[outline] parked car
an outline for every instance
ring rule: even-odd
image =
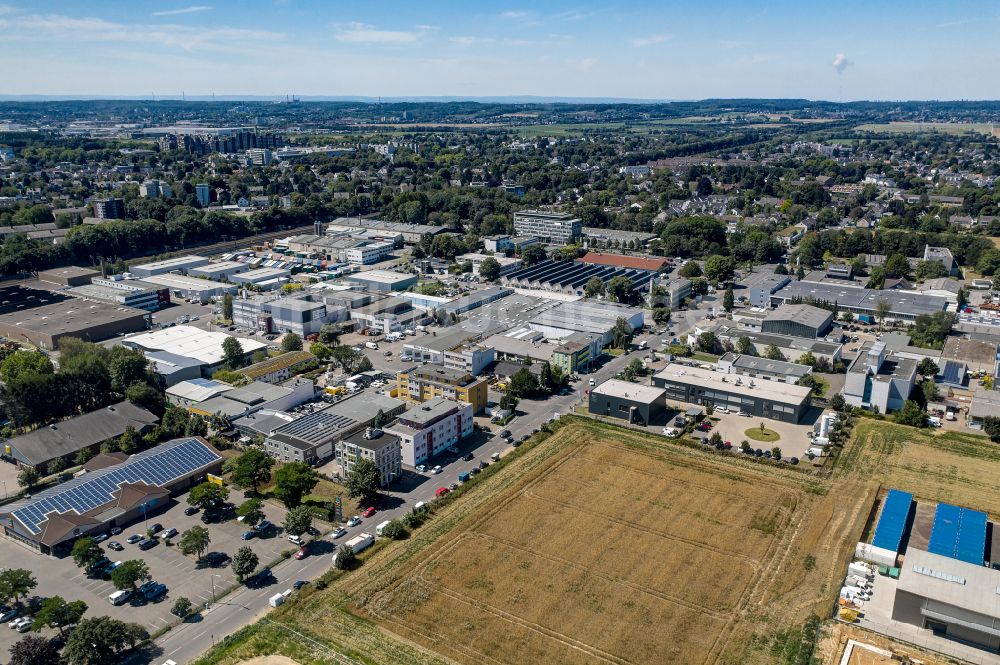
[[[362,519],[358,516],[354,516],[348,520],[347,523],[348,526],[353,527],[358,525],[362,523]]]
[[[254,529],[258,532],[262,532],[269,529],[274,525],[270,521],[265,519],[260,522]]]
[[[435,474],[433,475],[439,474],[443,471],[442,467],[438,465],[439,466],[434,466],[430,473]]]
[[[139,534],[133,534],[127,538],[127,543],[134,544],[139,542],[145,538]]]
[[[19,617],[11,620],[7,624],[9,628],[13,629],[27,617]]]
[[[122,551],[124,548],[122,544],[117,541],[110,541],[106,547],[109,549],[116,551]]]
[[[137,547],[141,550],[145,551],[153,547],[157,544],[157,540],[153,538],[144,538],[137,543]]]
[[[447,448],[447,452],[454,454],[459,454],[460,450],[459,450],[458,446],[451,446]]]
[[[377,510],[375,507],[368,507],[363,511],[362,516],[366,518],[369,518],[376,514]]]
[[[443,496],[449,493],[449,489],[445,487],[439,487],[435,492],[435,496],[439,497]]]
[[[427,471],[427,466],[422,464],[421,465],[417,465],[415,468],[417,472],[423,473]]]
[[[293,589],[296,590],[296,591],[309,584],[309,582],[305,580],[297,580],[297,581],[293,583]]]
[[[6,622],[12,620],[17,614],[19,610],[13,609],[7,609],[0,614],[0,622]]]
[[[167,529],[160,534],[160,537],[165,538],[172,538],[178,534],[178,530],[172,527]]]
[[[339,538],[346,535],[347,531],[344,527],[336,527],[331,533],[329,538],[334,539]]]
[[[153,534],[158,533],[163,530],[162,524],[157,523],[153,523],[155,524],[150,525],[148,531]]]
[[[199,509],[195,506],[188,506],[184,511],[184,516],[189,516],[193,515],[197,513]]]
[[[225,552],[212,551],[205,555],[202,560],[210,566],[213,567],[219,567],[223,566],[229,562],[230,558]]]
[[[25,633],[30,630],[34,620],[30,617],[24,617],[18,625],[14,626],[18,633]]]
[[[108,539],[110,534],[104,533],[103,534],[99,534],[93,537],[93,541],[96,543],[100,543]]]
[[[502,438],[507,438],[511,436],[511,432],[507,429],[503,429],[498,435]]]
[[[252,531],[246,531],[242,533],[241,538],[242,540],[246,541],[254,538],[256,532]]]
[[[295,553],[294,558],[298,560],[301,560],[307,557],[309,553],[308,546],[303,546]]]
[[[461,458],[465,461],[470,461],[474,459],[474,454],[470,452],[466,454]]]
[[[109,532],[111,536],[113,536],[118,535],[122,533],[122,528],[120,527],[112,527]]]

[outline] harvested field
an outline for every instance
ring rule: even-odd
[[[951,432],[940,433],[901,426],[886,422],[861,419],[858,423],[851,440],[842,452],[837,468],[837,475],[871,478],[888,488],[898,488],[912,493],[919,499],[930,501],[943,501],[984,511],[994,518],[1000,517],[1000,496],[996,491],[996,479],[1000,473],[1000,447],[981,436]]]

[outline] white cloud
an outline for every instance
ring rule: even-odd
[[[529,12],[521,10],[511,10],[509,11],[505,11],[500,14],[500,17],[505,19],[512,20],[522,19],[527,18],[530,14]]]
[[[0,4],[0,16],[11,14],[17,11],[13,6],[5,4]]]
[[[169,10],[163,10],[152,13],[152,16],[161,17],[178,15],[211,11],[215,7],[202,5],[188,7]]]
[[[395,45],[416,43],[432,30],[431,26],[417,26],[411,31],[389,30],[380,30],[371,25],[359,23],[351,23],[337,27],[338,31],[335,35],[335,39],[348,43],[363,44],[376,44]]]
[[[720,40],[718,45],[722,48],[727,49],[733,49],[738,48],[744,45],[744,42],[739,41],[735,40]]]
[[[568,64],[578,70],[585,73],[590,72],[598,62],[598,59],[593,57],[588,57],[581,59],[568,61]]]
[[[838,53],[831,64],[838,74],[841,76],[846,68],[854,64],[854,63],[849,60],[844,53]]]
[[[631,40],[632,47],[641,48],[665,42],[671,39],[673,35],[667,34],[659,34],[642,37],[638,37]]]

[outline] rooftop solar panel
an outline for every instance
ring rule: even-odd
[[[901,547],[903,538],[910,515],[913,499],[910,493],[892,489],[887,494],[875,532],[872,544],[876,547],[898,553]]]
[[[143,483],[156,486],[167,485],[186,474],[217,461],[221,457],[214,451],[195,438],[171,441],[151,450],[140,453],[119,465],[88,473],[27,499],[7,506],[5,510],[13,515],[35,535],[41,532],[40,526],[50,513],[74,512],[81,515],[113,500],[112,493],[125,483]]]
[[[937,507],[928,548],[928,552],[982,566],[985,558],[987,517],[985,513],[940,502]]]

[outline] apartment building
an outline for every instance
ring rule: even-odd
[[[370,459],[380,471],[380,486],[385,487],[401,474],[402,453],[400,437],[380,429],[367,428],[342,439],[337,445],[336,452],[344,475],[349,474],[360,459]]]
[[[464,402],[437,397],[426,401],[400,415],[396,422],[385,428],[385,432],[399,438],[403,463],[412,466],[422,464],[473,433],[473,405]]]
[[[413,367],[399,371],[396,376],[398,397],[413,402],[421,403],[437,398],[443,398],[466,402],[472,405],[473,413],[479,413],[485,410],[487,402],[488,382],[484,379],[475,377],[467,372],[439,366],[426,365]]]

